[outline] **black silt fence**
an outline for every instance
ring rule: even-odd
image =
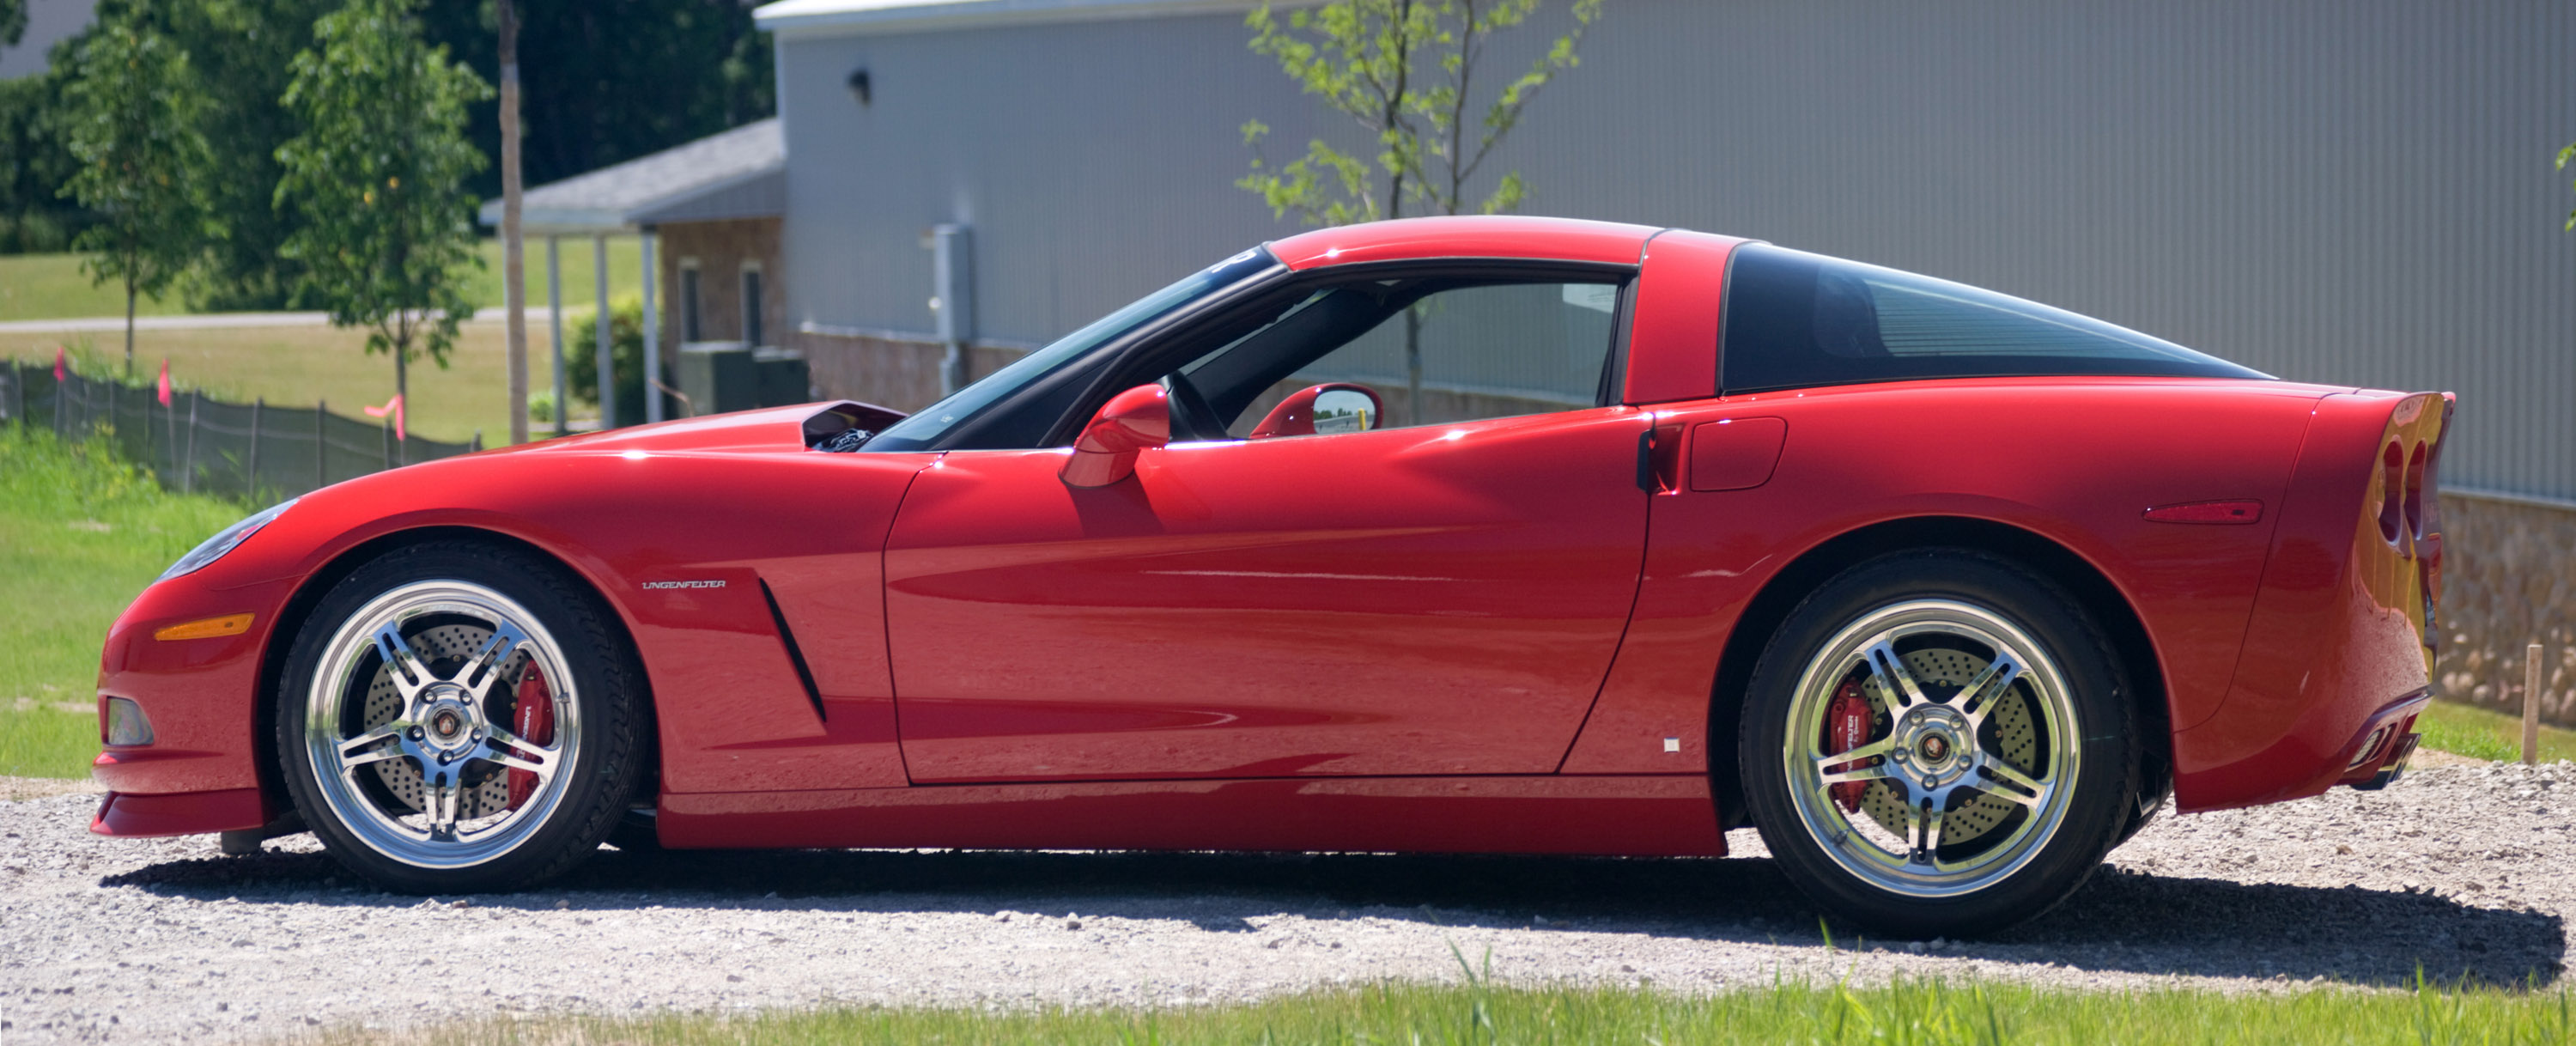
[[[420,438],[396,439],[390,421],[357,420],[330,413],[326,404],[308,408],[235,403],[188,391],[174,392],[170,406],[159,404],[155,390],[72,375],[57,383],[50,364],[9,363],[0,367],[0,422],[48,429],[63,438],[77,440],[96,435],[112,440],[130,460],[145,464],[168,489],[224,495],[254,501],[280,500],[365,474],[479,450],[481,441],[452,443]]]

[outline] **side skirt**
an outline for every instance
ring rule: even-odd
[[[1640,856],[1724,856],[1706,776],[1686,775],[1311,778],[1020,783],[814,791],[664,794],[658,818],[663,846],[677,848],[885,847],[891,848],[1218,850],[1576,854]]]

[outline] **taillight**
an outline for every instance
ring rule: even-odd
[[[2399,539],[2404,497],[2404,453],[2399,442],[2392,441],[2386,445],[2382,456],[2383,471],[2378,524],[2384,540],[2395,542]]]
[[[2404,477],[2404,515],[2407,532],[2419,539],[2424,535],[2424,485],[2428,452],[2428,445],[2419,441],[2415,447],[2408,462]]]

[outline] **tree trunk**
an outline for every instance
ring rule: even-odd
[[[134,375],[135,321],[137,290],[134,278],[130,274],[125,280],[126,290],[125,355],[125,377],[130,381]]]
[[[529,440],[527,332],[521,216],[522,200],[521,148],[519,128],[520,82],[516,51],[517,23],[514,0],[496,0],[499,28],[501,172],[503,191],[502,237],[504,249],[504,271],[510,440],[515,445]]]

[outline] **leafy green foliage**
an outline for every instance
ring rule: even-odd
[[[354,0],[315,24],[313,46],[296,55],[285,103],[303,129],[276,152],[283,174],[274,198],[280,207],[293,207],[302,222],[283,244],[284,253],[306,265],[305,286],[337,325],[367,328],[367,351],[389,353],[395,358],[397,392],[407,391],[408,360],[420,353],[444,368],[462,320],[474,311],[457,271],[479,261],[463,180],[486,162],[463,135],[467,106],[491,97],[489,85],[424,40],[413,0]]]
[[[15,45],[20,41],[27,23],[25,0],[0,0],[0,46]]]
[[[520,1],[518,55],[522,76],[523,169],[527,186],[541,185],[697,139],[775,113],[772,53],[768,34],[757,31],[750,4],[735,0],[586,0],[570,3]],[[420,12],[429,40],[449,46],[452,56],[497,83],[497,14],[490,0],[433,3]],[[484,106],[471,112],[467,136],[488,155],[499,155],[497,107]],[[486,199],[500,195],[498,169],[488,169],[469,182],[469,190]]]
[[[130,298],[138,293],[157,297],[189,264],[201,246],[218,231],[207,209],[203,183],[209,172],[209,147],[199,125],[203,107],[186,51],[130,14],[135,8],[119,7],[72,51],[71,74],[64,85],[62,121],[69,150],[79,167],[60,192],[100,215],[101,221],[80,234],[75,247],[95,254],[87,269],[95,281],[121,280]]]
[[[617,295],[611,301],[610,318],[611,353],[615,373],[616,417],[631,425],[644,418],[642,303],[639,295]],[[565,336],[567,392],[578,400],[596,405],[599,401],[597,373],[597,346],[598,314],[594,312],[573,322]]]
[[[202,180],[208,203],[225,233],[207,244],[181,288],[195,311],[314,307],[296,297],[304,267],[280,250],[298,222],[296,212],[274,206],[274,192],[282,174],[276,150],[300,129],[282,100],[290,85],[295,55],[310,46],[315,21],[338,6],[338,0],[156,0],[147,9],[159,32],[188,49],[204,106],[198,123],[206,129],[210,167],[219,175]]]
[[[1411,203],[1427,214],[1498,213],[1516,209],[1529,189],[1516,171],[1506,173],[1482,200],[1468,200],[1468,185],[1519,122],[1535,95],[1557,76],[1579,65],[1579,41],[1600,15],[1602,0],[1573,0],[1572,27],[1482,106],[1473,102],[1480,62],[1493,35],[1522,25],[1541,9],[1543,0],[1335,0],[1320,7],[1290,11],[1284,20],[1265,4],[1247,17],[1252,50],[1276,59],[1287,76],[1329,108],[1351,118],[1373,138],[1378,152],[1366,160],[1314,138],[1303,156],[1273,168],[1260,151],[1271,128],[1255,119],[1242,128],[1254,155],[1251,171],[1236,184],[1261,196],[1278,217],[1293,213],[1309,224],[1333,225],[1403,216]]]
[[[2571,161],[2576,159],[2576,143],[2571,143],[2561,149],[2557,155],[2556,162],[2557,169],[2562,171],[2566,169]],[[2576,231],[2576,210],[2571,210],[2565,229],[2569,231]]]
[[[46,74],[0,80],[0,254],[62,252],[91,220],[89,213],[75,202],[60,198],[57,191],[70,180],[77,166],[61,137],[58,98],[63,86],[58,70]]]

